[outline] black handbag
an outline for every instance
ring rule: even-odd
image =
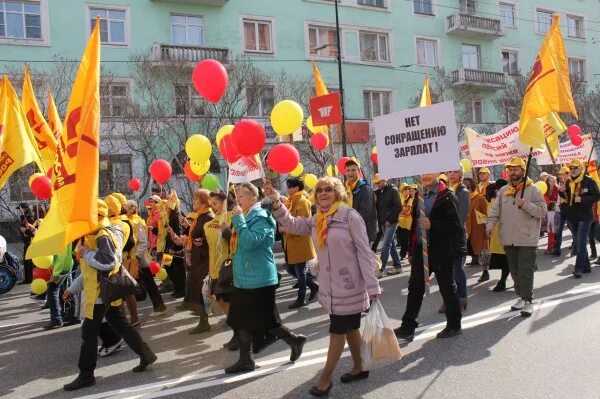
[[[138,302],[144,301],[147,297],[147,291],[144,284],[143,283],[140,279],[136,279],[137,285],[135,295],[137,303]]]
[[[131,295],[135,295],[138,287],[139,286],[136,280],[121,266],[118,272],[113,275],[109,275],[109,272],[102,272],[98,271],[98,277],[100,289],[100,297],[104,305],[108,305],[112,302],[121,299],[123,299]]]
[[[218,282],[218,286],[223,290],[229,290],[233,284],[233,265],[231,259],[226,259],[221,266],[219,273]]]

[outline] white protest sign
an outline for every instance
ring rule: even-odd
[[[459,144],[459,149],[461,157],[465,159],[470,159],[470,150],[469,145],[467,141],[460,141]]]
[[[229,165],[229,183],[242,183],[249,182],[263,178],[265,175],[260,159],[257,155],[253,157],[243,157],[234,163]]]
[[[454,106],[452,102],[446,102],[425,107],[402,111],[374,118],[374,126],[379,162],[379,172],[382,178],[397,178],[457,169],[459,164],[458,139]]]
[[[569,141],[561,142],[559,146],[559,158],[555,161],[560,164],[565,164],[570,162],[575,159],[577,159],[588,162],[587,161],[591,153],[591,160],[596,160],[596,154],[593,150],[593,140],[592,135],[582,135],[583,143],[579,146],[574,146],[569,139]],[[553,163],[548,157],[543,159],[538,159],[537,163],[540,165],[549,165]]]

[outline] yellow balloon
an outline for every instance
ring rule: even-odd
[[[33,257],[32,261],[36,267],[43,269],[49,269],[53,264],[53,256],[42,256],[38,257]]]
[[[210,168],[211,164],[209,159],[202,163],[196,161],[190,160],[190,168],[194,174],[198,176],[202,176],[208,172]]]
[[[217,147],[219,146],[221,141],[223,137],[232,133],[234,126],[235,125],[223,125],[217,132],[215,142],[216,140]]]
[[[34,180],[39,177],[44,176],[46,176],[42,173],[38,172],[31,175],[28,182],[30,188],[33,181]]]
[[[46,292],[47,288],[47,284],[45,280],[44,279],[38,278],[39,279],[34,279],[31,284],[31,292],[32,292],[37,295],[40,295]]]
[[[306,174],[304,177],[304,182],[305,186],[309,189],[313,189],[316,185],[318,181],[318,179],[316,175],[312,174]]]
[[[542,195],[546,195],[544,194],[546,193],[548,188],[547,184],[543,181],[537,181],[537,182],[533,184],[537,187]]]
[[[302,175],[304,171],[304,165],[303,167],[302,163],[299,163],[295,169],[291,172],[290,171],[290,175],[294,177],[298,177]]]
[[[185,145],[185,149],[187,154],[190,159],[203,164],[205,162],[209,159],[212,153],[212,145],[209,139],[203,135],[199,134],[196,134],[189,137]]]
[[[312,134],[321,133],[322,133],[323,127],[324,126],[314,126],[312,120],[312,116],[309,116],[306,121],[306,125],[308,129]]]
[[[329,165],[326,170],[326,174],[331,177],[333,177],[339,174],[339,170],[337,166],[333,165]]]
[[[163,281],[164,280],[168,277],[167,271],[163,268],[162,268],[157,272],[156,276],[159,280]]]
[[[377,154],[377,148],[375,145],[372,150],[371,154]]]
[[[283,100],[276,104],[271,113],[270,121],[275,132],[279,135],[283,136],[292,134],[299,129],[300,129],[304,118],[304,113],[300,105],[291,100]]]
[[[173,260],[173,256],[169,254],[163,254],[162,259],[162,266],[169,266],[171,265]]]
[[[463,168],[463,173],[465,173],[466,174],[471,172],[472,170],[472,164],[470,160],[466,159],[463,159],[459,161]]]

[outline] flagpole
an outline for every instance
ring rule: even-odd
[[[523,180],[523,189],[522,187],[520,198],[523,199],[524,197],[524,192],[526,187],[528,175],[532,158],[533,151],[533,147],[530,147],[530,151],[529,152],[526,166],[525,173]],[[519,205],[519,209],[521,208]]]
[[[430,270],[429,266],[428,245],[427,233],[426,230],[421,228],[421,235],[422,251],[423,263],[424,275],[425,295],[428,295],[430,292]],[[418,205],[420,214],[418,224],[422,218],[423,219],[427,217],[426,214],[424,200],[424,192],[420,175],[416,180],[417,181],[418,199]]]

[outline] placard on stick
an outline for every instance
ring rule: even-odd
[[[456,125],[454,106],[452,102],[445,102],[430,106],[402,111],[374,118],[374,124],[379,161],[379,172],[382,178],[395,178],[455,170],[459,167],[458,137]]]

